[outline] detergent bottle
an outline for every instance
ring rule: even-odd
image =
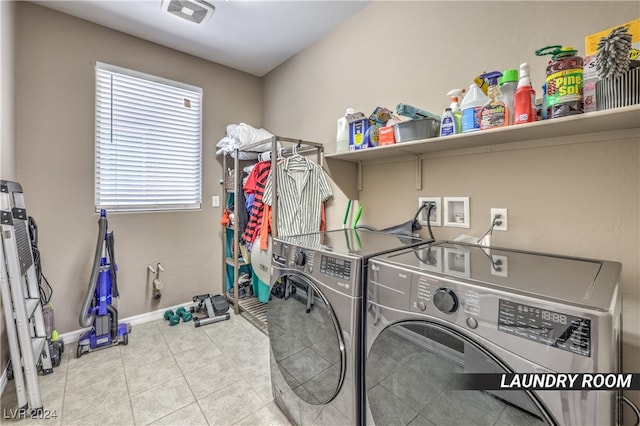
[[[481,130],[485,130],[494,128],[503,127],[508,125],[508,112],[500,94],[498,82],[498,78],[502,76],[502,72],[494,71],[483,74],[482,77],[489,82],[488,93],[489,99],[483,106],[481,112]]]
[[[464,98],[461,104],[461,115],[462,113],[461,125],[462,133],[474,132],[480,130],[480,124],[481,112],[483,105],[489,100],[487,98],[477,84],[473,83],[470,86],[467,94]]]
[[[535,51],[537,56],[552,55],[552,59],[546,70],[546,100],[547,118],[550,119],[583,113],[583,58],[576,55],[577,50],[570,46],[549,46]]]
[[[355,109],[351,108],[347,108],[345,116],[341,117],[337,120],[337,129],[336,148],[336,152],[345,152],[349,151],[349,124],[347,116],[355,113]]]
[[[449,107],[455,120],[457,128],[456,133],[461,133],[461,109],[460,105],[463,97],[466,92],[466,89],[463,88],[459,89],[453,89],[446,94],[451,97],[451,103]]]
[[[508,124],[513,126],[514,122],[514,100],[518,82],[518,69],[509,69],[504,71],[502,78],[500,82],[500,92],[506,108],[508,112]]]
[[[531,85],[530,74],[530,69],[527,63],[520,64],[519,76],[519,80],[514,100],[514,124],[519,124],[536,121],[535,91]]]

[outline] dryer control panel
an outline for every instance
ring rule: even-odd
[[[296,274],[310,279],[317,284],[331,288],[343,294],[354,297],[361,297],[361,286],[357,284],[360,277],[358,259],[348,257],[322,251],[300,247],[295,245],[285,244],[275,240],[273,244],[272,271],[272,280],[274,269],[277,276],[290,274],[293,270]]]

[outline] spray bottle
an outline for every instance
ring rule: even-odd
[[[462,88],[460,89],[454,89],[448,92],[446,96],[450,96],[451,103],[449,107],[453,116],[454,116],[456,127],[456,133],[461,133],[461,109],[460,105],[465,93],[466,93],[466,89]]]
[[[500,92],[508,112],[508,124],[513,126],[514,122],[514,103],[515,93],[517,89],[518,79],[518,69],[509,69],[504,71],[502,79],[500,83]]]
[[[519,75],[519,81],[515,95],[514,104],[515,113],[514,114],[514,124],[519,124],[536,121],[535,91],[531,85],[530,74],[530,69],[527,63],[520,64]]]
[[[498,83],[498,78],[502,76],[502,72],[494,71],[483,74],[482,77],[489,82],[488,94],[489,99],[484,105],[481,111],[481,121],[480,126],[481,130],[485,130],[494,128],[503,127],[508,125],[508,112],[502,99]]]
[[[480,89],[483,93],[484,95],[488,95],[488,90],[489,84],[485,78],[483,77],[485,73],[484,71],[482,74],[474,78],[474,82]]]

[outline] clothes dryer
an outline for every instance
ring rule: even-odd
[[[270,368],[274,401],[294,424],[363,425],[363,388],[362,367],[364,350],[363,339],[363,284],[366,283],[368,260],[373,256],[424,243],[422,239],[393,235],[365,230],[342,229],[317,233],[274,239],[271,278],[272,291],[281,297],[272,297],[267,309],[270,346]]]
[[[612,425],[619,417],[618,391],[550,390],[541,391],[507,390],[491,391],[461,390],[451,385],[465,373],[615,373],[621,370],[621,293],[619,283],[621,264],[613,262],[567,257],[447,242],[418,247],[370,259],[366,305],[366,362],[365,366],[366,416],[367,424],[486,425]]]

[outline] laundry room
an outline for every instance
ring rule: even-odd
[[[479,399],[448,388],[461,373],[631,373],[640,380],[640,5],[634,1],[237,1],[233,0],[47,1],[0,1],[0,164],[2,227],[0,346],[1,422],[68,424],[301,424],[535,424],[580,425],[640,423],[640,384],[617,390],[474,390]],[[158,185],[147,183],[165,171],[170,177]],[[515,318],[528,324],[526,330],[509,322]],[[177,99],[177,107],[154,100]]]

